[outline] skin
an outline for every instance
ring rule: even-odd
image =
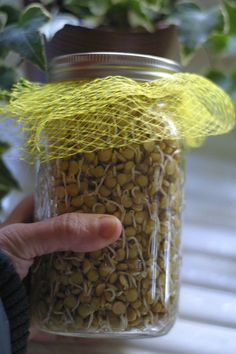
[[[13,263],[21,279],[26,277],[35,257],[54,252],[61,251],[89,252],[101,249],[116,241],[119,237],[121,233],[122,227],[120,222],[116,217],[109,215],[70,213],[55,217],[35,223],[31,222],[33,218],[34,202],[33,197],[28,197],[21,202],[13,211],[5,222],[0,225],[0,249],[6,253]],[[44,334],[33,327],[31,330],[31,339],[54,342],[55,341],[61,341],[65,342],[65,338],[61,337]],[[73,338],[66,341],[74,342]]]

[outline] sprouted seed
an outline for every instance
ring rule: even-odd
[[[184,176],[181,155],[181,146],[179,141],[167,141],[159,142],[148,142],[141,145],[133,145],[129,147],[109,149],[91,153],[81,154],[64,159],[60,159],[41,165],[38,177],[37,202],[37,220],[71,211],[91,213],[106,213],[116,215],[123,224],[123,231],[119,240],[105,249],[89,253],[60,252],[40,257],[35,261],[32,271],[32,314],[33,322],[43,329],[62,333],[97,332],[108,333],[138,330],[142,331],[150,327],[162,328],[169,327],[175,318],[179,286],[179,251],[182,203],[182,190]]]

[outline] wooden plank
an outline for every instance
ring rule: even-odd
[[[236,329],[236,298],[235,293],[232,293],[224,291],[218,291],[201,287],[191,285],[183,284],[181,291],[180,300],[180,304],[179,308],[181,317],[193,321],[211,324],[216,324],[223,327],[227,327]],[[236,330],[235,333],[236,336]]]
[[[235,183],[236,177],[236,157],[235,153],[236,147],[235,131],[227,137],[221,137],[209,142],[199,150],[193,151],[189,154],[187,159],[186,184],[186,199],[184,215],[184,225],[190,224],[196,228],[200,227],[198,237],[199,239],[202,235],[206,236],[210,228],[217,229],[222,233],[223,230],[235,233],[236,227],[236,187]]]
[[[226,228],[222,227],[219,228],[202,226],[203,225],[197,225],[186,223],[183,228],[182,236],[183,244],[183,252],[190,252],[195,251],[199,253],[207,254],[212,255],[216,255],[220,258],[221,257],[228,257],[236,259],[236,236],[235,238],[236,231],[236,227],[230,230]]]
[[[194,251],[185,251],[183,257],[182,280],[185,283],[199,286],[217,290],[228,291],[236,294],[236,258],[223,256],[217,254],[203,253],[198,252]]]
[[[146,340],[146,347],[148,348],[152,347],[153,353],[158,353],[158,350],[163,351],[167,350],[168,354],[236,354],[236,333],[234,329],[224,328],[224,327],[183,320],[179,319],[173,329],[167,336],[155,339],[152,343]],[[138,345],[141,342],[137,342]]]

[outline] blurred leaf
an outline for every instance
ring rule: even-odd
[[[1,170],[0,179],[0,190],[1,192],[4,191],[8,193],[12,188],[16,188],[19,189],[19,185],[15,179],[7,168],[2,159],[0,157],[0,172]]]
[[[86,24],[88,23],[96,25],[108,25],[117,28],[127,28],[142,27],[149,31],[153,31],[155,28],[157,18],[159,18],[161,13],[166,13],[170,7],[170,3],[174,1],[158,0],[99,0],[101,1],[93,0],[82,1],[72,0],[64,0],[62,7],[75,15]]]
[[[16,0],[0,0],[0,5],[6,5],[6,4],[10,6],[14,6],[15,7],[20,8],[21,6],[22,1]],[[33,1],[35,0],[30,0]]]
[[[212,70],[205,76],[209,79],[215,83],[220,86],[225,90],[227,90],[229,87],[230,82],[228,77],[220,71],[215,69],[216,70]]]
[[[10,145],[8,143],[0,141],[0,155],[1,155],[5,152],[10,148]]]
[[[101,16],[87,15],[85,18],[80,20],[80,25],[81,25],[88,28],[94,28],[98,27],[102,25],[104,25],[104,16]]]
[[[218,54],[223,52],[227,46],[228,40],[228,35],[224,33],[214,33],[210,35],[208,40],[207,43],[207,47],[214,52]]]
[[[142,3],[150,6],[150,5],[152,6],[156,6],[157,8],[161,8],[159,7],[163,6],[164,2],[165,3],[169,1],[157,0],[145,0],[143,1],[142,2]]]
[[[21,55],[22,57],[31,61],[44,71],[46,68],[46,62],[42,35],[40,34],[39,29],[42,25],[50,19],[49,13],[44,10],[41,5],[35,4],[37,5],[31,5],[25,9],[21,15],[17,24],[13,24],[6,27],[3,32],[0,33],[0,45],[1,49],[10,51],[11,50]]]
[[[229,29],[229,33],[234,34],[236,34],[236,5],[235,1],[230,1],[224,0],[223,2],[225,10],[227,14],[228,20]]]
[[[7,16],[7,25],[17,22],[19,18],[20,14],[20,10],[13,6],[12,6],[5,4],[0,6],[0,11],[6,14]]]
[[[205,76],[209,79],[218,85],[228,93],[234,101],[235,103],[236,101],[236,68],[235,68],[229,73],[223,73],[222,71],[215,69],[217,70],[212,70]]]
[[[18,77],[17,74],[16,70],[14,68],[5,66],[4,65],[0,65],[0,88],[6,90],[10,90],[13,85],[17,80]]]
[[[51,18],[51,16],[41,5],[37,4],[33,4],[33,5],[28,6],[21,14],[18,22],[19,26],[25,27],[29,27],[33,30],[40,28],[41,26]]]
[[[125,28],[129,27],[128,21],[128,17],[127,4],[123,2],[124,3],[120,2],[115,5],[110,7],[106,15],[106,24],[107,24],[112,27],[117,28]]]
[[[177,10],[170,20],[171,22],[176,24],[179,28],[179,34],[180,42],[182,43],[185,55],[188,55],[192,53],[203,44],[207,41],[209,36],[216,31],[222,31],[224,26],[224,19],[220,7],[215,7],[203,10],[199,8],[196,4],[190,3],[184,3],[177,6]]]
[[[45,6],[47,6],[55,3],[55,0],[41,0],[40,2]]]
[[[216,33],[209,37],[207,44],[207,48],[210,49],[213,55],[217,55],[220,58],[224,58],[230,56],[236,56],[236,35],[230,35],[223,33]]]
[[[227,44],[224,50],[224,56],[236,56],[236,35],[229,35],[228,37]]]
[[[1,188],[0,190],[0,211],[2,208],[2,199],[9,193],[6,191],[1,191]]]
[[[141,27],[146,29],[149,32],[153,32],[155,28],[154,27],[151,21],[141,14],[139,14],[136,12],[132,10],[131,9],[128,13],[128,17],[129,25],[133,28]]]
[[[166,11],[168,7],[168,2],[170,1],[162,0],[142,0],[138,0],[139,6],[145,9],[158,12],[163,11],[165,12]]]
[[[102,16],[106,14],[108,10],[110,5],[110,1],[108,0],[101,0],[99,1],[95,0],[91,0],[89,1],[88,1],[90,12],[91,10],[91,14],[98,16]]]
[[[150,12],[143,5],[143,3],[137,0],[134,0],[130,2],[130,9],[127,14],[128,16],[129,25],[134,28],[138,27],[142,27],[146,29],[146,30],[150,32],[154,31],[155,27],[151,20]]]
[[[69,11],[77,16],[78,16],[79,19],[85,19],[86,17],[91,15],[91,11],[90,6],[91,1],[89,0],[82,0],[78,2],[77,0],[64,0],[63,3],[63,7]]]
[[[9,145],[8,143],[2,142],[0,140],[0,172],[1,170],[0,177],[0,210],[1,208],[1,200],[13,189],[18,189],[20,188],[18,183],[6,166],[2,158],[2,154],[8,150],[10,146]]]
[[[7,22],[7,15],[3,12],[0,10],[0,30],[2,30],[5,26]]]

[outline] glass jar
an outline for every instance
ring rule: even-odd
[[[172,326],[176,317],[179,291],[180,239],[183,183],[184,177],[182,144],[173,126],[166,121],[173,133],[173,139],[144,142],[123,147],[99,150],[89,153],[80,153],[66,158],[54,160],[39,164],[37,168],[36,207],[36,219],[40,220],[68,212],[111,214],[119,218],[123,226],[123,231],[120,239],[105,249],[89,253],[59,252],[40,257],[36,260],[32,269],[31,305],[33,323],[45,331],[66,335],[86,337],[114,337],[157,336],[165,334]],[[178,65],[165,59],[147,56],[118,53],[87,53],[56,58],[53,64],[51,76],[52,81],[75,79],[91,80],[112,75],[119,75],[146,81],[170,75],[179,70]]]

